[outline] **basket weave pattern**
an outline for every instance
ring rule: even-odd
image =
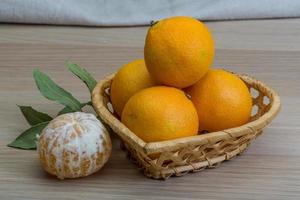
[[[280,109],[280,100],[278,95],[270,88],[263,83],[255,79],[245,75],[238,75],[247,85],[250,90],[258,93],[253,98],[253,108],[254,112],[251,117],[250,122],[242,126],[217,132],[201,134],[195,136],[166,141],[158,142],[146,143],[139,138],[121,123],[117,116],[113,112],[109,96],[109,88],[114,75],[111,75],[98,83],[93,92],[92,98],[94,109],[100,117],[121,139],[123,143],[123,149],[127,151],[129,157],[144,173],[148,177],[159,179],[166,179],[173,175],[177,176],[181,176],[189,172],[195,172],[200,171],[206,168],[213,168],[223,161],[228,160],[243,152],[251,142],[255,138],[262,133],[262,129],[276,116]]]

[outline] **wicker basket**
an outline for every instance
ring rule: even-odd
[[[245,75],[238,75],[247,85],[250,89],[255,91],[258,96],[253,96],[253,109],[255,112],[252,116],[250,122],[242,126],[221,131],[202,134],[195,136],[176,139],[167,141],[146,143],[129,130],[126,126],[122,124],[118,118],[113,112],[109,95],[109,90],[112,79],[114,75],[110,75],[98,83],[93,92],[92,99],[93,105],[95,110],[100,117],[122,140],[124,148],[128,153],[128,157],[141,168],[146,176],[157,179],[166,179],[172,175],[181,176],[189,172],[195,172],[200,171],[206,168],[211,168],[216,166],[223,161],[228,160],[243,152],[251,142],[255,138],[262,133],[262,129],[276,116],[280,109],[280,98],[274,91],[263,83],[255,79]]]

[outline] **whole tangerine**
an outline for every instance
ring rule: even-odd
[[[205,25],[205,24],[191,17],[179,16],[177,17],[173,17],[161,20],[153,24],[149,29],[145,40],[144,53],[145,63],[150,74],[157,82],[161,84],[179,88],[185,88],[197,82],[208,70],[212,64],[214,56],[214,45],[213,38],[209,30]]]
[[[146,142],[154,142],[179,138],[184,137],[197,135],[198,131],[198,119],[197,112],[193,104],[183,91],[172,87],[162,86],[155,86],[139,91],[129,99],[124,108],[121,120],[129,129],[139,137]]]
[[[199,118],[199,131],[219,131],[225,129],[236,127],[247,123],[249,119],[251,114],[252,104],[252,99],[249,90],[244,82],[236,75],[226,71],[222,70],[210,70],[207,74],[195,84],[185,90],[190,96],[197,110]]]
[[[134,94],[140,90],[155,85],[154,81],[150,76],[145,65],[144,59],[140,59],[133,61],[126,64],[121,67],[116,74],[113,79],[110,90],[110,96],[113,108],[116,113],[121,116],[124,107],[129,98]]]

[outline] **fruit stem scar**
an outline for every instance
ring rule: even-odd
[[[191,95],[185,92],[185,95],[190,101],[192,97],[191,96]]]
[[[153,26],[159,22],[160,21],[157,21],[151,20],[150,25]]]

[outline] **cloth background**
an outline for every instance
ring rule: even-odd
[[[0,22],[4,22],[50,24],[73,25],[104,26],[124,26],[145,25],[149,24],[151,20],[158,20],[169,16],[184,15],[192,16],[204,21],[213,20],[251,19],[258,18],[273,18],[296,17],[300,17],[300,0],[139,0],[48,0],[0,0]]]

